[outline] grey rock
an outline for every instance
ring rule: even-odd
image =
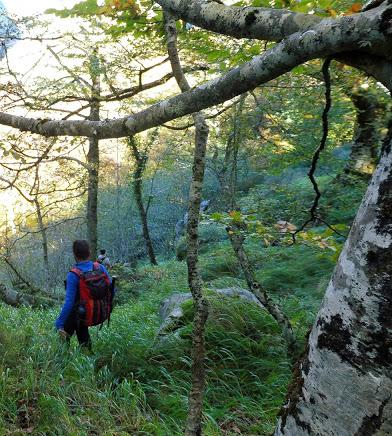
[[[191,293],[175,293],[161,302],[159,311],[159,315],[161,320],[161,324],[158,332],[158,336],[163,336],[167,334],[176,330],[181,324],[181,320],[184,314],[182,307],[181,307],[183,303],[192,299]]]
[[[174,332],[183,325],[183,320],[184,312],[182,306],[184,302],[192,300],[192,296],[191,293],[175,293],[161,302],[159,310],[159,316],[161,320],[161,324],[157,335],[161,337]],[[232,288],[218,289],[212,289],[218,294],[228,297],[236,298],[253,303],[264,309],[264,307],[250,291],[237,287],[230,287]]]
[[[236,297],[242,299],[242,300],[254,303],[260,307],[260,308],[264,308],[264,306],[256,297],[256,296],[249,291],[238,287],[230,287],[232,288],[220,289],[216,289],[215,291],[220,294],[231,297]]]
[[[176,239],[178,240],[185,232],[186,227],[188,222],[188,212],[186,212],[181,220],[180,220],[176,223],[175,228]],[[205,212],[208,208],[210,204],[210,200],[202,200],[200,206],[200,213],[201,213]]]

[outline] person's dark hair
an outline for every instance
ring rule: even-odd
[[[100,252],[101,255],[103,255],[107,252],[106,251],[105,249],[101,249]]]
[[[82,260],[86,260],[90,258],[90,247],[88,241],[84,240],[75,240],[73,243],[73,253],[76,258]]]

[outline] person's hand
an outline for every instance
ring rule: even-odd
[[[58,332],[61,338],[63,339],[67,339],[68,337],[68,333],[63,329],[59,329]]]

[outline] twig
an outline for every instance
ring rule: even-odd
[[[310,212],[310,218],[303,223],[301,227],[292,234],[293,243],[296,243],[296,235],[304,230],[308,224],[318,219],[316,214],[321,194],[316,180],[314,176],[321,152],[324,150],[328,138],[329,128],[329,123],[328,116],[331,106],[332,99],[331,98],[331,81],[329,69],[332,59],[328,58],[323,62],[322,70],[325,86],[325,106],[322,115],[322,127],[323,133],[319,145],[316,149],[312,158],[311,165],[308,176],[313,186],[313,188],[316,194]],[[332,230],[335,230],[331,227]]]

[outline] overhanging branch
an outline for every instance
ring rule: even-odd
[[[382,33],[381,26],[386,8],[377,8],[367,12],[334,20],[324,20],[310,30],[293,34],[269,50],[227,73],[223,76],[184,93],[158,103],[136,114],[119,119],[99,121],[79,120],[41,120],[0,113],[0,124],[6,125],[46,136],[78,136],[97,137],[98,139],[123,137],[132,135],[175,119],[227,101],[256,87],[286,73],[296,66],[316,58],[331,56],[361,49],[364,42],[376,54],[390,51],[390,37]]]

